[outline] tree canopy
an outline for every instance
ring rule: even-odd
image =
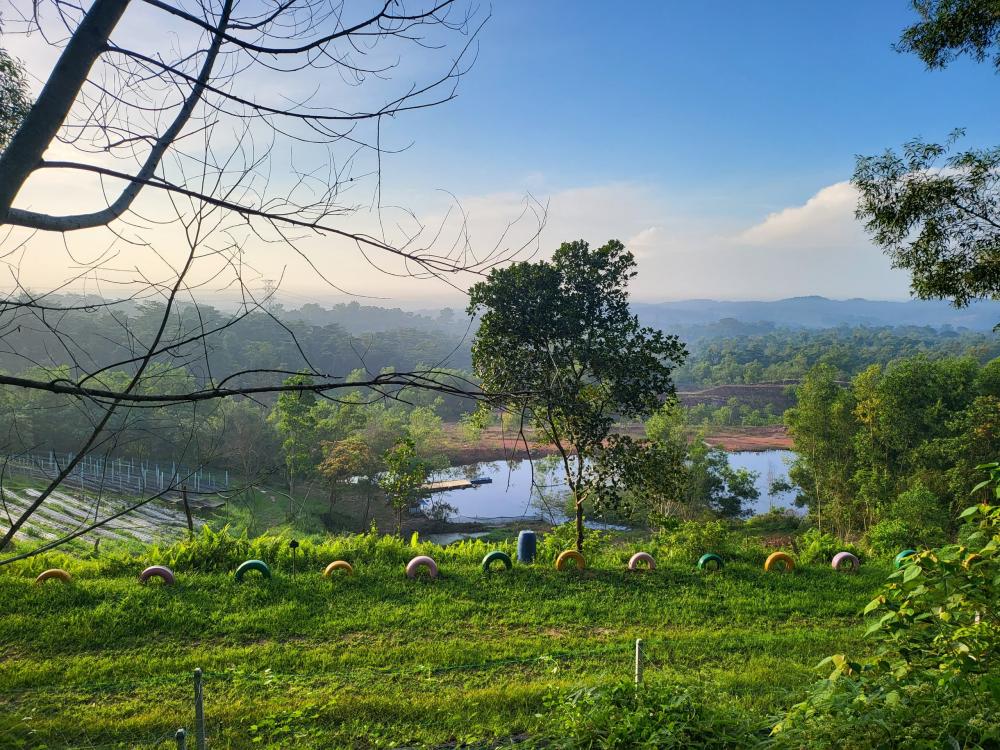
[[[522,414],[557,447],[575,503],[578,549],[583,546],[583,506],[589,492],[585,465],[606,440],[617,418],[645,418],[674,393],[671,371],[685,359],[686,349],[677,337],[641,325],[628,305],[628,283],[635,275],[635,257],[616,239],[594,250],[583,240],[561,244],[550,261],[520,262],[491,272],[487,281],[477,283],[470,291],[469,315],[482,314],[472,349],[473,366],[485,392],[495,395],[494,403]]]
[[[891,149],[879,156],[859,156],[853,180],[861,194],[857,212],[874,240],[892,259],[895,266],[911,271],[913,291],[920,297],[949,299],[960,308],[977,299],[1000,298],[1000,187],[997,180],[1000,148],[952,152],[962,131],[958,129],[944,145],[917,139],[906,143],[900,155]],[[1000,4],[995,0],[913,0],[920,20],[903,31],[896,49],[917,54],[929,68],[943,68],[963,54],[981,62],[989,58],[1000,70]]]

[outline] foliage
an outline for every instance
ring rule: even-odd
[[[884,524],[875,536],[892,535],[905,528],[928,544],[939,543],[951,528],[960,500],[978,465],[991,458],[1000,435],[1000,398],[993,397],[995,361],[979,366],[973,359],[931,359],[920,356],[896,362],[884,370],[874,365],[856,376],[849,384],[838,381],[832,367],[815,367],[798,389],[798,405],[785,415],[798,454],[788,474],[799,490],[798,502],[808,506],[812,518],[822,530],[831,530],[843,537],[857,536],[882,521],[901,520],[902,524]]]
[[[612,435],[595,450],[592,459],[584,468],[584,482],[590,489],[593,507],[596,513],[607,520],[645,521],[650,513],[667,507],[679,495],[684,485],[685,470],[682,451],[672,450],[672,445],[656,441],[638,441],[626,435]]]
[[[1000,199],[1000,148],[973,150],[949,154],[962,132],[958,131],[944,145],[915,140],[904,145],[902,156],[890,151],[878,157],[859,157],[852,181],[862,194],[857,213],[874,241],[893,259],[893,266],[911,271],[913,291],[921,298],[949,298],[958,306],[964,306],[975,300],[1000,297],[1000,273],[997,269],[996,257],[1000,251],[997,206]]]
[[[732,469],[724,449],[710,446],[701,439],[696,439],[689,448],[687,457],[685,499],[689,508],[704,509],[724,518],[738,518],[748,516],[751,511],[747,504],[757,500],[760,494],[755,485],[759,473],[746,469]]]
[[[759,733],[746,716],[724,705],[720,706],[710,695],[668,685],[644,686],[639,692],[631,684],[618,684],[603,688],[582,688],[566,694],[556,693],[548,698],[546,706],[550,713],[552,725],[545,737],[539,738],[538,746],[566,750],[604,750],[640,748],[704,748],[708,749],[743,748],[759,743]]]
[[[0,153],[4,150],[14,135],[31,106],[31,99],[29,94],[27,78],[23,64],[0,46]]]
[[[721,520],[687,521],[677,523],[660,531],[653,537],[652,542],[655,548],[661,551],[661,556],[694,565],[702,555],[711,552],[719,554],[725,558],[733,553],[736,547],[736,542],[727,523]]]
[[[316,395],[306,390],[302,392],[290,391],[280,394],[271,417],[282,440],[282,447],[290,493],[294,491],[294,486],[297,479],[311,471],[316,462],[315,455],[317,444],[315,437],[316,421],[313,409],[316,403]],[[313,382],[311,377],[305,374],[297,374],[286,379],[283,385],[309,385]]]
[[[645,493],[650,516],[656,523],[675,515],[695,516],[709,514],[730,518],[738,518],[749,514],[748,504],[758,500],[760,493],[756,486],[759,473],[744,469],[734,469],[730,466],[727,453],[721,448],[708,445],[703,434],[696,436],[690,441],[684,429],[682,410],[675,404],[668,403],[655,412],[645,424],[646,434],[661,453],[671,458],[676,465],[669,486],[658,501],[653,493]]]
[[[482,316],[472,349],[473,367],[485,391],[516,413],[527,413],[532,423],[558,448],[575,505],[577,524],[577,547],[582,549],[584,504],[594,487],[583,474],[587,462],[604,443],[616,419],[645,418],[673,393],[671,371],[687,354],[678,338],[640,325],[628,304],[628,284],[635,275],[635,260],[620,241],[613,240],[595,250],[583,241],[562,244],[549,261],[521,262],[492,270],[488,279],[471,287],[468,314]],[[581,459],[571,463],[570,455]]]
[[[914,539],[913,529],[903,521],[896,519],[883,519],[871,526],[866,532],[865,539],[873,554],[885,557],[893,557],[901,551],[919,544]]]
[[[402,515],[410,509],[419,498],[421,486],[427,481],[428,465],[418,457],[414,441],[408,437],[400,440],[386,452],[384,459],[386,469],[377,480],[396,516],[396,534],[402,534]]]
[[[864,609],[875,617],[868,631],[876,643],[875,658],[863,661],[851,660],[842,653],[827,658],[821,665],[834,667],[829,677],[817,685],[806,701],[794,707],[773,732],[799,742],[829,724],[858,735],[856,742],[840,738],[855,747],[893,747],[940,746],[990,747],[1000,740],[997,725],[985,718],[1000,711],[1000,565],[1000,505],[983,503],[963,511],[962,519],[976,529],[965,536],[965,543],[926,550],[908,558],[903,566],[890,577],[881,594]],[[982,466],[991,477],[976,487],[1000,499],[1000,464]],[[904,719],[911,726],[901,733]]]
[[[981,364],[1000,356],[1000,340],[990,333],[925,326],[842,326],[817,329],[779,328],[772,325],[770,330],[721,337],[689,343],[690,357],[674,372],[675,381],[688,387],[703,387],[720,385],[773,383],[778,386],[768,395],[757,395],[758,391],[743,390],[741,398],[753,396],[754,402],[743,404],[748,416],[755,410],[763,414],[769,404],[778,415],[792,402],[779,385],[803,378],[811,369],[821,364],[833,368],[837,380],[847,380],[875,363],[884,368],[895,361],[923,354],[932,360],[953,357],[973,357]],[[717,410],[707,407],[703,412],[694,412],[692,421],[715,417]]]
[[[892,258],[894,265],[911,271],[913,291],[922,298],[948,298],[961,307],[976,299],[1000,297],[1000,272],[997,261],[1000,244],[998,202],[1000,195],[1000,147],[950,153],[963,132],[958,130],[942,145],[917,139],[906,143],[900,156],[891,150],[880,156],[859,157],[853,179],[861,194],[857,213],[874,240]],[[903,32],[897,49],[915,53],[931,68],[942,68],[964,53],[981,62],[992,54],[994,65],[1000,68],[1000,22],[995,1],[989,0],[920,0],[913,3],[921,19]]]
[[[1000,68],[1000,22],[995,3],[988,0],[919,0],[913,4],[920,17],[920,21],[904,30],[897,47],[900,51],[916,53],[929,68],[943,68],[963,53],[982,63],[992,53],[994,67]]]
[[[798,560],[800,564],[824,563],[829,564],[837,553],[845,551],[854,554],[860,558],[863,557],[859,549],[852,544],[844,542],[828,532],[822,532],[817,528],[810,528],[798,540]]]

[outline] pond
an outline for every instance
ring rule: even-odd
[[[435,480],[462,478],[489,478],[493,482],[469,488],[433,493],[425,504],[447,503],[456,510],[448,519],[458,522],[496,522],[535,519],[556,523],[565,520],[564,503],[566,489],[560,468],[552,458],[533,461],[495,462],[456,467],[434,475]],[[754,514],[765,513],[771,508],[792,508],[792,495],[771,497],[768,490],[773,479],[787,478],[788,463],[794,456],[793,451],[781,450],[732,452],[728,454],[731,466],[759,472],[756,484],[761,496],[751,509]]]

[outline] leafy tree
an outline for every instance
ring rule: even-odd
[[[403,438],[387,451],[384,458],[386,469],[379,479],[379,485],[386,495],[390,505],[396,515],[396,534],[402,536],[402,516],[419,498],[421,486],[427,481],[428,471],[427,464],[417,456],[415,445],[411,438]]]
[[[330,483],[329,512],[332,517],[338,487],[351,478],[367,474],[373,462],[373,456],[369,447],[361,435],[354,435],[335,442],[323,442],[323,459],[317,469]]]
[[[906,143],[901,156],[890,150],[880,156],[859,157],[853,181],[862,194],[857,213],[876,242],[892,257],[895,266],[911,271],[913,289],[920,298],[949,298],[959,307],[979,298],[1000,298],[1000,184],[998,180],[1000,148],[950,153],[962,131],[956,131],[944,145],[916,140]],[[929,68],[942,68],[958,57],[966,54],[981,62],[990,57],[1000,71],[1000,14],[995,0],[915,0],[913,4],[921,20],[903,31],[897,50],[916,53]]]
[[[835,521],[844,526],[853,515],[843,510],[851,504],[853,496],[850,484],[854,471],[853,435],[857,428],[854,412],[854,396],[838,383],[836,369],[829,365],[817,365],[806,377],[797,391],[798,406],[786,412],[785,418],[794,441],[797,455],[788,475],[803,492],[803,499],[816,517],[818,525],[821,531],[825,512],[832,512]]]
[[[282,440],[282,451],[284,455],[289,494],[293,494],[297,479],[308,474],[316,464],[314,458],[317,446],[315,438],[316,422],[313,408],[316,403],[315,394],[309,391],[292,392],[282,392],[278,399],[271,417]],[[285,385],[295,386],[312,384],[312,377],[299,373],[284,380]]]
[[[584,505],[595,486],[588,482],[586,465],[604,443],[616,418],[645,418],[675,392],[670,373],[686,357],[686,349],[676,337],[642,326],[629,309],[627,286],[636,273],[634,256],[614,239],[596,250],[582,241],[561,244],[551,261],[521,262],[493,270],[487,280],[471,287],[468,314],[482,316],[472,349],[473,368],[485,391],[495,395],[495,402],[526,416],[558,450],[575,508],[578,550],[582,550]]]
[[[4,49],[0,47],[0,153],[6,148],[31,106],[26,74],[20,61],[14,58]]]
[[[858,159],[853,179],[861,194],[857,214],[876,243],[891,257],[894,266],[911,271],[913,291],[921,298],[948,298],[961,307],[977,299],[1000,298],[1000,164],[1000,148],[950,153],[962,131],[957,131],[944,145],[915,140],[905,144],[902,155],[889,151],[879,156],[862,157]]]
[[[685,476],[682,450],[676,450],[676,444],[644,440],[636,440],[628,435],[611,435],[594,453],[584,470],[584,482],[591,490],[592,505],[596,512],[612,520],[646,520],[667,515],[670,507],[683,490]]]

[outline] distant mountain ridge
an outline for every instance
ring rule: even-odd
[[[633,303],[632,308],[644,324],[668,330],[673,327],[711,324],[728,318],[747,323],[768,322],[781,327],[806,328],[826,328],[842,326],[921,326],[963,328],[979,331],[989,331],[1000,322],[1000,301],[977,302],[959,310],[944,301],[909,300],[901,302],[860,299],[836,300],[818,296],[804,296],[772,301],[724,301],[697,299],[657,303]]]

